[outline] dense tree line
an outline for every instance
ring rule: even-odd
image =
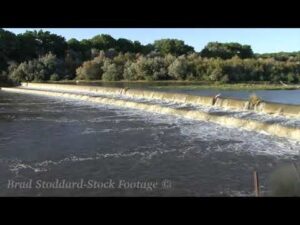
[[[102,80],[107,81],[130,80],[190,80],[220,82],[224,83],[235,82],[263,81],[296,83],[300,81],[300,52],[286,53],[254,54],[250,46],[237,43],[226,43],[210,42],[199,52],[195,52],[194,48],[177,39],[165,39],[157,40],[153,44],[143,45],[137,41],[133,41],[122,38],[115,39],[109,35],[102,34],[89,39],[80,40],[72,39],[66,41],[63,37],[43,31],[28,31],[22,34],[16,35],[0,28],[0,83],[27,81],[68,80],[74,79],[85,80]]]
[[[212,58],[204,58],[195,53],[187,55],[182,55],[177,57],[170,54],[166,55],[147,56],[141,55],[128,55],[120,54],[111,59],[104,56],[104,54],[84,63],[77,70],[77,79],[90,80],[104,80],[108,81],[117,80],[186,80],[209,81],[225,83],[234,82],[265,81],[271,81],[275,83],[281,81],[291,83],[296,83],[300,81],[300,62],[284,62],[275,60],[271,58],[258,60],[254,58],[242,59],[237,56],[230,59]]]
[[[300,51],[298,52],[282,52],[274,53],[256,54],[257,59],[258,58],[265,58],[263,59],[270,58],[274,58],[275,60],[282,61],[290,61],[299,62],[300,60]]]
[[[239,56],[238,57],[243,59],[245,58],[249,58],[253,57],[253,52],[250,45],[242,45],[238,43],[227,43],[209,42],[201,52],[201,56],[204,57],[212,58],[216,58],[218,57],[224,59],[229,59],[235,56]]]

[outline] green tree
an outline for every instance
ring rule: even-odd
[[[10,59],[14,59],[18,58],[18,44],[19,46],[18,40],[15,34],[12,33],[3,29],[0,29],[0,51],[2,55],[3,58]]]
[[[120,66],[119,66],[115,63],[110,60],[106,60],[102,68],[104,72],[103,75],[102,79],[105,81],[117,81],[122,79],[123,72]]]
[[[297,79],[296,80],[296,75],[290,72],[289,74],[288,72],[287,79],[288,83],[294,83]]]
[[[168,68],[168,72],[171,76],[173,79],[184,80],[188,75],[190,73],[189,64],[186,58],[184,57],[178,57]]]
[[[223,78],[223,73],[222,68],[218,67],[214,69],[213,69],[210,75],[209,76],[210,80],[213,81],[217,81],[221,80],[222,76]]]
[[[24,43],[21,45],[26,45],[27,41],[31,43],[30,49],[34,49],[36,56],[41,56],[46,54],[49,52],[51,52],[57,56],[60,57],[64,56],[65,52],[67,49],[67,42],[66,42],[64,37],[54,34],[52,34],[48,31],[44,31],[40,30],[38,31],[34,30],[36,31],[26,31],[24,34],[20,35],[21,39]]]
[[[83,80],[100,80],[102,77],[103,72],[101,64],[97,63],[94,61],[86,61],[81,66],[76,69],[76,79]]]
[[[134,48],[133,52],[138,53],[143,52],[143,45],[138,41],[134,41],[133,44],[133,50]]]
[[[31,65],[29,63],[25,62],[23,62],[15,69],[11,71],[10,76],[11,79],[18,82],[27,81],[25,82],[33,81],[34,79],[34,74],[31,68],[30,67]]]
[[[127,39],[123,38],[119,38],[116,42],[116,49],[117,51],[125,53],[126,52],[135,52],[135,47],[133,42]]]
[[[124,67],[124,71],[123,75],[124,79],[129,80],[141,80],[142,78],[143,77],[139,76],[139,71],[138,64],[135,62],[130,61],[126,62],[126,63]]]
[[[70,49],[76,52],[82,52],[88,49],[85,49],[83,44],[81,42],[74,38],[71,39],[67,41],[68,49]]]
[[[146,55],[155,50],[155,49],[154,45],[150,44],[148,44],[144,46],[143,45],[141,53],[144,55]]]
[[[115,49],[111,48],[106,51],[105,52],[105,56],[110,59],[112,59],[118,55],[118,53]]]
[[[167,69],[163,58],[162,57],[158,57],[150,58],[142,57],[138,59],[137,64],[138,72],[143,79],[150,80],[161,80],[168,79]]]
[[[100,34],[102,35],[97,35],[95,36],[91,39],[90,40],[91,43],[93,48],[96,48],[102,50],[107,50],[111,48],[115,48],[116,46],[116,40],[112,37],[110,35],[104,34]]]
[[[60,79],[59,75],[55,73],[56,74],[52,74],[50,77],[50,80],[53,81],[58,81]]]
[[[103,72],[102,67],[106,58],[105,59],[105,55],[104,51],[100,51],[98,56],[93,59],[94,60],[85,61],[81,66],[76,69],[76,79],[83,80],[101,80],[102,78]]]
[[[65,73],[68,79],[72,79],[75,78],[76,74],[76,69],[81,65],[83,61],[83,57],[81,53],[70,49],[71,50],[67,50],[66,54],[64,59]]]
[[[154,47],[160,52],[165,55],[166,54],[181,55],[190,53],[194,52],[194,48],[185,44],[184,41],[176,39],[163,39],[159,40],[156,40],[154,43]]]
[[[254,56],[251,46],[247,45],[242,45],[238,43],[227,43],[209,42],[201,52],[201,56],[203,57],[212,58],[216,58],[218,57],[224,59],[229,59],[235,56],[237,56],[242,59],[246,58],[250,58]]]
[[[57,59],[57,57],[51,53],[49,53],[42,57],[25,62],[22,63],[17,66],[11,66],[9,69],[10,73],[9,74],[12,80],[14,80],[18,82],[25,81],[43,81],[48,80],[50,79],[50,75],[55,73],[62,76],[64,74],[63,63],[61,60]]]

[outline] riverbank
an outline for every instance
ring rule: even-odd
[[[197,81],[114,81],[106,82],[99,80],[90,81],[84,80],[77,81],[73,80],[64,80],[60,81],[49,81],[46,83],[65,84],[83,84],[87,85],[89,84],[94,85],[116,87],[149,87],[162,90],[167,89],[178,89],[178,90],[182,89],[189,90],[211,89],[234,90],[293,90],[300,89],[300,84],[294,85],[287,85],[287,86],[280,84],[258,83],[246,83],[224,84],[220,84],[207,82]]]
[[[194,90],[207,89],[212,89],[231,90],[295,90],[300,89],[300,87],[299,87],[295,85],[287,86],[271,84],[248,84],[245,83],[241,84],[219,84],[199,85],[190,85],[186,86],[182,85],[170,86],[158,86],[154,88],[158,89],[162,89],[160,90],[167,89],[171,89],[169,88],[176,89]]]
[[[0,88],[3,87],[11,87],[16,86],[15,82],[9,79],[3,79],[3,76],[2,78],[0,74]]]
[[[9,83],[0,83],[0,88],[3,87],[12,87],[13,85]]]

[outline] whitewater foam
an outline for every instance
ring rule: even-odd
[[[24,93],[58,97],[75,100],[86,101],[96,104],[100,104],[109,105],[128,108],[145,111],[153,113],[165,114],[182,117],[188,119],[213,122],[224,126],[235,127],[250,130],[263,131],[276,136],[289,138],[293,139],[300,140],[300,130],[296,127],[288,127],[276,122],[277,123],[272,122],[272,123],[263,121],[250,119],[244,116],[240,117],[233,117],[229,115],[221,113],[208,113],[204,111],[199,110],[182,108],[170,107],[162,105],[145,102],[144,103],[133,101],[103,97],[99,97],[85,96],[76,94],[47,91],[33,90],[14,88],[4,88],[5,91],[10,91],[20,93]]]

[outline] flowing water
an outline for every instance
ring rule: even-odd
[[[259,171],[261,189],[264,194],[268,196],[270,188],[269,179],[274,170],[283,165],[299,161],[300,142],[256,132],[222,126],[209,122],[184,119],[180,117],[149,112],[118,106],[111,106],[55,97],[0,92],[0,196],[7,196],[253,196],[253,184],[252,175],[254,170]],[[114,184],[107,188],[71,188],[67,189],[55,188],[8,188],[8,183],[12,180],[16,182],[31,181],[36,185],[37,181],[53,182],[57,180],[69,182],[99,183],[108,182]],[[143,183],[139,188],[128,184]],[[152,184],[158,184],[152,188],[147,188]]]
[[[117,87],[123,88],[126,87],[140,89],[160,90],[161,91],[175,93],[181,93],[202,96],[214,96],[220,93],[224,97],[240,99],[244,100],[248,99],[253,94],[255,94],[265,101],[277,103],[290,104],[300,105],[300,89],[292,90],[231,90],[227,90],[214,88],[206,89],[207,88],[201,89],[202,82],[188,82],[179,84],[175,82],[159,82],[147,82],[146,83],[140,82],[123,82],[119,83],[99,82],[90,82],[80,83],[77,85],[90,85],[94,86]],[[192,89],[189,85],[199,85],[197,89]],[[180,88],[176,87],[176,86],[180,85]],[[71,85],[75,83],[70,82]]]
[[[245,100],[249,99],[250,96],[254,94],[258,96],[265,101],[277,103],[300,105],[300,90],[231,90],[213,89],[191,90],[187,88],[188,89],[175,89],[170,88],[166,89],[163,89],[163,91],[175,93],[181,93],[202,96],[214,96],[220,93],[222,97],[240,99]]]

